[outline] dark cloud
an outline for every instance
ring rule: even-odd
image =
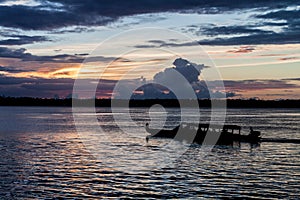
[[[271,57],[284,56],[289,56],[286,54],[260,54],[259,56],[267,57]]]
[[[31,44],[36,42],[51,41],[44,36],[35,36],[17,35],[7,35],[6,33],[5,37],[10,37],[10,39],[0,40],[0,45],[18,45]]]
[[[13,73],[27,72],[27,70],[18,69],[14,67],[8,66],[0,66],[0,71],[4,72]]]
[[[231,26],[220,26],[208,25],[210,26],[201,27],[200,30],[196,31],[196,34],[199,35],[213,36],[224,35],[244,34],[271,34],[274,32],[272,31],[268,31],[262,30],[254,26],[243,26],[239,25]]]
[[[265,14],[256,15],[257,18],[269,19],[280,20],[286,20],[288,22],[299,21],[299,18],[295,16],[299,16],[300,12],[300,10],[278,10],[276,11],[272,11]]]
[[[107,62],[117,61],[118,60],[124,62],[130,62],[130,61],[120,58],[115,57],[111,57],[97,56],[92,56],[94,57],[89,57],[85,58],[84,62],[96,62],[100,61]]]
[[[154,77],[153,77],[155,81],[160,82],[172,83],[173,85],[174,80],[173,71],[179,72],[188,82],[189,83],[191,83],[199,81],[199,78],[198,78],[201,72],[205,67],[203,64],[201,65],[196,64],[188,61],[188,60],[180,58],[177,58],[173,63],[173,65],[176,67],[172,68],[166,68],[165,70],[154,75]]]
[[[245,36],[241,36],[226,38],[220,38],[203,40],[199,41],[199,44],[204,45],[250,45],[271,44],[291,44],[300,43],[300,39],[298,36],[299,34],[295,32],[291,33],[277,33],[273,32],[275,33],[268,33],[256,34]]]
[[[169,47],[177,47],[192,46],[196,46],[200,44],[196,41],[192,42],[182,42],[172,41],[154,40],[150,40],[149,39],[148,44],[135,45],[134,47],[137,48],[152,48]]]
[[[24,57],[32,55],[28,53],[25,53],[26,49],[24,48],[16,49],[12,49],[5,47],[0,47],[0,57],[9,58],[17,58],[22,59]]]
[[[259,26],[263,25],[266,26],[276,26],[274,27],[279,26],[286,26],[289,24],[286,22],[264,22],[261,24],[256,24]]]
[[[73,92],[74,79],[68,78],[53,78],[49,79],[45,78],[31,77],[27,78],[21,77],[14,77],[0,74],[0,95],[8,96],[21,97],[19,96],[28,97],[32,97],[51,98],[58,95],[63,98],[66,97]],[[101,79],[99,82],[97,90],[97,96],[102,97],[107,97],[107,98],[111,97],[111,94],[117,81],[113,80],[109,80]],[[93,84],[98,83],[98,80],[90,79],[88,80],[82,80],[82,83],[89,85]]]
[[[146,44],[142,45],[136,45],[133,47],[142,49],[147,48],[158,48],[161,46],[155,45],[149,45]]]
[[[0,84],[1,86],[6,85],[14,85],[24,83],[29,83],[33,81],[33,79],[29,78],[21,78],[6,76],[2,74],[0,74]]]
[[[261,1],[257,0],[235,1],[220,0],[212,1],[206,0],[202,1],[188,0],[184,1],[178,0],[152,1],[146,0],[133,0],[129,1],[113,0],[104,0],[100,1],[96,0],[88,0],[84,1],[80,0],[49,0],[47,1],[38,1],[42,4],[38,6],[22,6],[18,5],[10,6],[0,6],[0,18],[6,20],[0,20],[0,26],[16,28],[27,30],[50,30],[70,26],[84,26],[105,25],[118,19],[125,16],[129,16],[139,14],[165,12],[189,12],[208,13],[213,14],[236,9],[265,8],[280,8],[297,4],[297,2],[291,0],[287,0],[282,2],[276,2],[269,0]]]
[[[257,0],[235,1],[220,0],[212,1],[206,0],[202,1],[188,0],[184,1],[174,0],[157,1],[141,0],[124,1],[116,0],[102,0],[104,1],[90,0],[85,1],[79,0],[51,0],[47,1],[38,1],[40,6],[23,6],[19,5],[9,6],[0,6],[0,20],[0,26],[4,27],[21,29],[26,30],[47,30],[51,33],[63,33],[93,31],[90,26],[106,25],[127,16],[164,12],[177,12],[184,13],[186,12],[215,14],[230,11],[245,9],[254,9],[264,11],[264,14],[258,14],[251,17],[265,20],[253,25],[216,26],[212,25],[203,27],[194,26],[188,27],[188,31],[191,31],[198,35],[203,35],[216,38],[202,40],[198,42],[203,45],[245,45],[268,44],[276,44],[299,43],[300,23],[299,16],[300,10],[285,10],[289,6],[298,5],[297,1],[290,0],[282,1],[275,1],[267,0],[261,1]],[[15,37],[0,41],[0,45],[17,45],[28,44],[36,42],[47,41],[47,38],[40,36],[33,36],[15,35]],[[173,41],[166,43],[161,43],[153,41],[151,44],[142,44],[135,46],[138,48],[154,48],[158,46],[174,46],[178,47],[195,45],[195,43],[181,43]],[[276,32],[264,30],[262,26],[283,26],[283,32]],[[274,10],[270,12],[267,11]]]
[[[89,55],[85,53],[83,54],[76,54],[72,55],[68,54],[62,54],[50,56],[40,56],[34,55],[30,53],[27,53],[25,48],[13,49],[5,47],[0,47],[0,57],[7,58],[16,58],[26,62],[27,61],[45,62],[62,63],[82,63],[83,61],[88,62],[105,61],[109,61],[117,59],[113,57],[96,56],[94,57],[86,57]]]
[[[0,47],[0,57],[9,58],[15,58],[20,59],[23,61],[30,61],[49,62],[54,62],[73,63],[81,63],[84,59],[84,57],[80,56],[64,54],[51,56],[40,56],[34,55],[30,53],[27,53],[25,48],[16,49],[12,49],[4,47]]]
[[[137,93],[133,95],[133,98],[140,99],[167,99],[178,98],[177,94],[180,91],[184,92],[187,88],[191,86],[195,92],[196,96],[200,99],[207,98],[221,98],[228,97],[226,98],[241,96],[243,92],[252,91],[256,91],[272,89],[285,90],[295,89],[299,89],[300,85],[290,81],[299,81],[300,78],[296,78],[275,80],[226,80],[204,81],[199,79],[199,75],[201,74],[201,70],[205,67],[202,65],[197,65],[186,60],[181,58],[174,61],[175,68],[167,68],[153,76],[153,81],[158,84],[147,84],[147,81],[143,80],[145,85],[139,88],[138,90],[144,93]],[[176,79],[174,74],[179,72],[187,82],[182,82]],[[173,86],[178,90],[174,92],[164,86]],[[220,86],[224,84],[226,91],[220,90]],[[196,69],[191,66],[198,66],[198,70],[194,70]],[[126,84],[125,85],[121,88],[125,88]]]
[[[284,79],[282,80],[293,81],[300,81],[300,78],[286,78],[288,79]]]
[[[250,53],[254,51],[255,50],[255,46],[240,46],[240,47],[233,50],[227,51],[230,53]]]
[[[63,96],[72,92],[73,84],[74,80],[70,79],[55,79],[33,78],[35,77],[28,78],[12,77],[10,76],[0,75],[0,95],[10,96],[14,96],[19,97],[17,96],[36,97],[52,97],[56,94],[60,94],[58,95]]]
[[[100,15],[114,17],[125,16],[137,14],[150,13],[164,12],[171,11],[177,11],[193,9],[198,9],[206,13],[214,13],[217,11],[221,12],[225,10],[255,8],[265,7],[272,8],[279,8],[297,4],[297,2],[290,0],[283,1],[279,2],[275,2],[270,0],[266,0],[262,1],[256,0],[235,1],[219,0],[214,1],[206,0],[199,1],[195,0],[184,0],[186,1],[176,0],[153,1],[145,0],[133,0],[129,1],[113,0],[104,0],[100,1],[94,0],[80,1],[82,0],[49,0],[49,2],[56,2],[71,7],[76,7],[75,9],[85,13],[85,12],[96,13]]]
[[[71,92],[73,88],[73,85],[71,80],[69,83],[66,83],[60,82],[60,79],[56,79],[55,82],[47,83],[43,83],[42,79],[41,81],[40,79],[39,81],[32,83],[23,84],[20,86],[26,89],[33,90],[37,92],[38,91],[49,91],[47,92],[54,91],[56,94],[57,92],[58,91],[66,91],[66,93],[67,95],[67,92]]]
[[[0,6],[0,18],[5,20],[0,20],[0,26],[20,29],[25,30],[50,30],[72,26],[83,26],[104,25],[114,20],[106,16],[96,15],[93,13],[84,12],[80,12],[75,4],[68,5],[63,5],[58,9],[53,8],[48,9],[44,9],[43,6],[23,6],[19,5],[9,6]],[[46,1],[39,1],[45,5]]]
[[[287,10],[283,9],[279,10],[266,13],[266,14],[257,15],[253,16],[258,19],[264,19],[264,21],[258,22],[255,26],[251,25],[239,26],[232,26],[224,27],[226,26],[213,27],[209,28],[209,27],[204,28],[196,33],[211,36],[227,35],[228,37],[220,37],[199,41],[200,44],[207,45],[244,45],[267,44],[289,44],[300,43],[300,20],[299,18],[300,14],[300,10]],[[282,31],[278,32],[268,31],[262,29],[263,26],[282,26]],[[236,36],[230,37],[230,36],[235,34],[247,34],[242,36]]]
[[[256,15],[256,18],[263,19],[268,21],[272,20],[279,23],[285,23],[284,27],[283,28],[282,38],[278,38],[278,39],[285,40],[286,37],[295,37],[294,40],[298,42],[299,42],[300,28],[300,17],[299,19],[300,14],[300,10],[299,9],[295,9],[293,10],[281,10],[269,12],[265,14],[260,15]]]
[[[213,26],[210,28],[207,26],[199,30],[198,26],[193,26],[193,29],[189,29],[189,31],[199,35],[203,35],[214,38],[209,39],[205,39],[193,42],[164,41],[158,40],[153,41],[149,41],[145,44],[136,45],[135,48],[158,48],[167,46],[170,47],[182,47],[187,46],[208,45],[224,46],[227,45],[250,45],[273,44],[293,44],[300,43],[300,19],[297,23],[292,25],[297,28],[284,28],[282,32],[266,31],[258,28],[254,28],[251,26],[244,25],[246,26]],[[242,52],[246,49],[241,49]],[[236,36],[240,34],[243,35]],[[226,37],[223,36],[226,35]]]
[[[201,72],[206,66],[202,64],[197,64],[181,58],[177,58],[173,63],[174,67],[167,68],[163,71],[159,72],[153,76],[153,81],[155,84],[152,83],[150,84],[143,80],[144,84],[145,85],[139,88],[142,93],[133,94],[133,98],[138,99],[165,99],[184,98],[189,99],[195,97],[200,99],[205,98],[219,98],[230,97],[235,96],[233,92],[224,93],[224,91],[219,91],[216,89],[219,86],[216,82],[216,88],[210,88],[204,82],[199,79]],[[193,95],[190,94],[191,88],[193,92],[194,90]],[[123,98],[121,96],[117,98]],[[182,76],[182,78],[179,77]]]
[[[225,46],[228,45],[250,45],[273,44],[295,44],[300,43],[300,40],[299,33],[295,31],[296,32],[285,32],[281,33],[269,32],[263,32],[259,34],[255,34],[243,36],[238,36],[228,37],[229,35],[226,37],[216,37],[218,38],[200,40],[196,42],[182,42],[184,43],[176,42],[164,42],[162,41],[160,45],[151,44],[147,45],[148,44],[134,46],[137,48],[157,48],[165,46],[174,47],[194,46],[199,45]]]
[[[0,95],[11,96],[48,97],[46,98],[52,97],[57,94],[61,97],[65,97],[73,91],[74,79],[66,78],[49,79],[33,77],[26,78],[7,76],[2,74],[0,77]],[[242,93],[248,91],[257,91],[269,89],[278,89],[284,92],[290,92],[294,89],[299,89],[300,85],[290,82],[293,81],[300,81],[300,78],[288,78],[290,79],[272,80],[241,80],[209,81],[210,87],[214,88],[223,82],[227,92],[215,90],[210,92],[205,81],[199,80],[190,85],[195,89],[198,99],[211,97],[213,98],[234,97],[241,96]],[[138,99],[153,98],[161,98],[168,99],[177,97],[171,91],[167,91],[168,89],[161,85],[157,84],[148,84],[145,80],[144,85],[137,90],[144,91],[143,95],[137,94],[132,97]],[[115,86],[118,81],[101,79],[100,81],[90,79],[82,82],[88,85],[98,83],[97,92],[97,97],[103,97],[110,98]],[[130,88],[131,85],[135,86],[139,80],[127,80],[122,82],[122,86]],[[128,92],[127,90],[122,92]]]
[[[272,94],[266,94],[266,96],[275,97],[282,97],[280,98],[286,97],[290,97],[291,95],[290,94],[280,93],[274,93]]]
[[[91,32],[95,31],[95,29],[84,27],[75,27],[70,29],[68,28],[69,29],[64,28],[56,30],[53,30],[49,32],[52,34],[57,34],[72,33],[78,33],[87,32]]]
[[[300,88],[300,85],[299,85],[292,83],[288,83],[290,82],[288,81],[292,79],[282,79],[280,80],[243,80],[239,81],[227,80],[224,81],[225,88],[234,91],[245,91],[254,90],[273,89],[283,89]]]
[[[257,91],[266,90],[264,95],[268,96],[268,94],[267,90],[271,89],[273,90],[277,90],[285,92],[292,91],[291,89],[299,89],[300,85],[298,84],[291,83],[290,81],[296,80],[300,80],[300,79],[294,78],[290,79],[270,80],[262,80],[258,79],[254,80],[222,80],[208,81],[211,87],[215,87],[216,85],[220,85],[220,83],[223,83],[227,92],[226,91],[226,96],[229,97],[238,97],[238,96],[242,97],[244,92],[253,91]],[[202,82],[204,81],[200,81],[200,83],[205,84],[207,84]],[[282,94],[278,94],[277,97],[281,95]],[[214,95],[218,93],[216,91]]]
[[[60,27],[66,26],[69,24],[77,23],[79,16],[77,17],[74,13],[64,12],[49,11],[45,10],[40,10],[36,7],[22,6],[0,6],[0,18],[5,20],[1,20],[0,23],[1,26],[8,27],[17,28],[25,30],[49,30]]]
[[[67,63],[82,63],[84,59],[84,57],[74,55],[64,54],[57,55],[51,56],[38,56],[30,54],[31,55],[24,56],[22,59],[22,61],[29,61],[46,62],[50,62]]]
[[[270,6],[263,10],[265,14],[260,14],[252,15],[249,19],[257,21],[255,24],[238,25],[218,26],[213,24],[205,25],[201,24],[197,25],[192,25],[181,29],[185,32],[190,32],[198,36],[205,36],[210,38],[208,39],[204,39],[199,41],[200,44],[205,45],[243,45],[276,44],[289,44],[300,43],[300,17],[300,10],[294,9],[286,10],[287,6],[293,6],[291,5],[282,6],[276,7],[276,9],[270,12]],[[190,46],[195,44],[185,43],[187,44],[179,43],[169,43],[168,46]],[[270,26],[279,29],[275,32],[270,30]],[[269,29],[266,29],[266,26],[269,26]]]
[[[278,60],[284,60],[282,61],[289,60],[295,60],[300,58],[298,57],[283,57],[285,58],[281,58]]]

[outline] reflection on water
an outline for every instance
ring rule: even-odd
[[[0,199],[22,198],[26,199],[39,198],[107,198],[111,197],[150,198],[186,198],[205,197],[209,198],[228,197],[235,197],[264,199],[275,198],[298,198],[300,185],[300,147],[296,144],[286,144],[264,143],[255,147],[248,144],[235,145],[231,147],[216,147],[211,152],[203,154],[198,145],[193,145],[179,158],[169,166],[133,173],[117,170],[113,165],[117,166],[119,157],[127,158],[133,162],[133,155],[142,155],[146,152],[158,151],[168,140],[151,140],[149,144],[139,138],[120,138],[110,143],[111,149],[106,149],[106,158],[116,161],[109,166],[106,161],[94,158],[87,150],[76,132],[72,117],[71,108],[42,108],[2,107],[0,115],[0,149],[1,153],[0,166]],[[270,109],[229,109],[226,122],[246,126],[246,132],[249,125],[262,131],[263,137],[277,137],[300,138],[300,116],[298,110]],[[113,122],[109,109],[99,108],[97,117],[102,128],[112,134],[122,134]],[[132,118],[136,120],[138,125],[143,126],[145,122],[150,120],[146,109],[139,108],[131,111]],[[169,109],[168,121],[165,126],[170,128],[180,122],[180,115],[178,109]],[[209,110],[204,109],[201,114],[201,121],[208,120]],[[132,154],[118,155],[114,149],[122,148],[122,151],[133,152]],[[144,161],[137,159],[136,163]],[[157,122],[152,121],[152,126]]]

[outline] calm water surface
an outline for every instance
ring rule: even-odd
[[[127,166],[126,162],[137,166],[141,163],[151,164],[156,162],[154,158],[148,157],[143,160],[143,156],[158,152],[170,140],[151,140],[147,145],[144,139],[145,131],[138,131],[150,120],[148,110],[143,108],[131,108],[131,117],[137,122],[134,127],[127,126],[130,133],[127,137],[118,137],[124,134],[116,125],[108,108],[97,108],[97,121],[108,136],[110,143],[101,145],[102,149],[98,149],[101,156],[97,157],[87,149],[75,127],[71,108],[9,107],[0,107],[0,149],[1,153],[0,162],[0,199],[42,199],[65,198],[76,199],[89,198],[93,199],[110,198],[130,198],[134,199],[151,198],[181,198],[185,199],[235,197],[265,199],[283,198],[298,199],[300,188],[300,146],[296,144],[261,143],[258,147],[247,144],[234,145],[233,147],[216,147],[211,151],[204,154],[199,145],[191,145],[184,154],[161,168],[152,168],[134,171],[121,170],[120,166]],[[295,109],[228,109],[226,122],[244,126],[247,133],[250,125],[261,131],[263,137],[300,138],[300,111]],[[180,122],[180,109],[167,109],[168,115],[165,127],[172,127]],[[160,116],[164,114],[158,110],[156,115],[152,116],[151,126],[161,126]],[[211,110],[201,109],[201,121],[207,121]],[[193,119],[193,110],[189,110],[188,114],[187,119]],[[124,110],[120,109],[118,114],[122,115]],[[82,126],[90,127],[88,122]],[[83,118],[89,113],[82,113]],[[171,156],[177,152],[169,152]],[[93,141],[98,144],[103,141]]]

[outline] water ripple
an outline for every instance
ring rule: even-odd
[[[138,199],[176,198],[185,199],[206,198],[279,199],[299,199],[300,177],[300,146],[295,144],[279,144],[265,143],[255,147],[247,144],[231,147],[217,147],[207,154],[202,156],[198,145],[193,145],[172,165],[146,171],[139,171],[135,173],[116,170],[113,166],[107,166],[105,162],[94,157],[86,150],[75,130],[70,111],[66,108],[53,111],[57,115],[51,115],[41,107],[38,113],[32,113],[28,112],[19,119],[32,123],[42,120],[47,129],[37,129],[32,126],[30,131],[6,127],[10,134],[0,134],[0,149],[1,153],[0,166],[0,195],[1,199],[85,199],[119,198]],[[111,144],[112,148],[120,149],[141,154],[151,151],[159,151],[159,145],[164,142],[152,140],[148,146],[136,141],[130,142],[121,140]],[[256,127],[264,127],[264,122],[260,121],[259,110],[229,110],[228,121],[235,121],[235,114],[244,115],[251,113],[251,124]],[[299,116],[292,110],[286,111],[285,115],[275,115],[273,110],[264,110],[265,116],[276,118],[277,122],[283,124],[283,129],[291,130],[286,118],[282,119],[277,116],[298,118],[298,121],[294,120],[299,138]],[[269,131],[276,136],[285,136],[289,133],[284,133],[275,127]],[[145,113],[138,110],[136,119],[143,117],[142,122],[147,119]],[[117,161],[120,155],[114,154],[107,154],[110,159]],[[248,118],[238,118],[241,124],[247,123]],[[108,123],[109,118],[107,112],[104,112],[107,120],[102,123]],[[112,132],[117,130],[111,126],[107,127]],[[27,118],[29,114],[36,117]],[[274,114],[268,116],[267,111]],[[101,119],[101,109],[98,114]],[[143,162],[138,159],[134,162]],[[111,150],[106,149],[106,154]],[[115,165],[121,164],[116,161]]]

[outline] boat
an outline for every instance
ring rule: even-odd
[[[250,131],[248,135],[241,135],[241,126],[235,125],[220,125],[204,124],[200,124],[182,123],[174,128],[172,129],[161,129],[163,130],[149,128],[149,124],[147,122],[145,128],[150,135],[146,137],[147,142],[151,138],[167,138],[174,139],[177,133],[181,131],[187,138],[192,129],[196,133],[193,139],[192,143],[202,144],[215,145],[213,144],[222,145],[229,145],[236,141],[239,142],[257,143],[261,141],[260,132],[258,131],[254,131],[250,126]],[[205,139],[209,134],[211,138],[218,138],[217,141]]]

